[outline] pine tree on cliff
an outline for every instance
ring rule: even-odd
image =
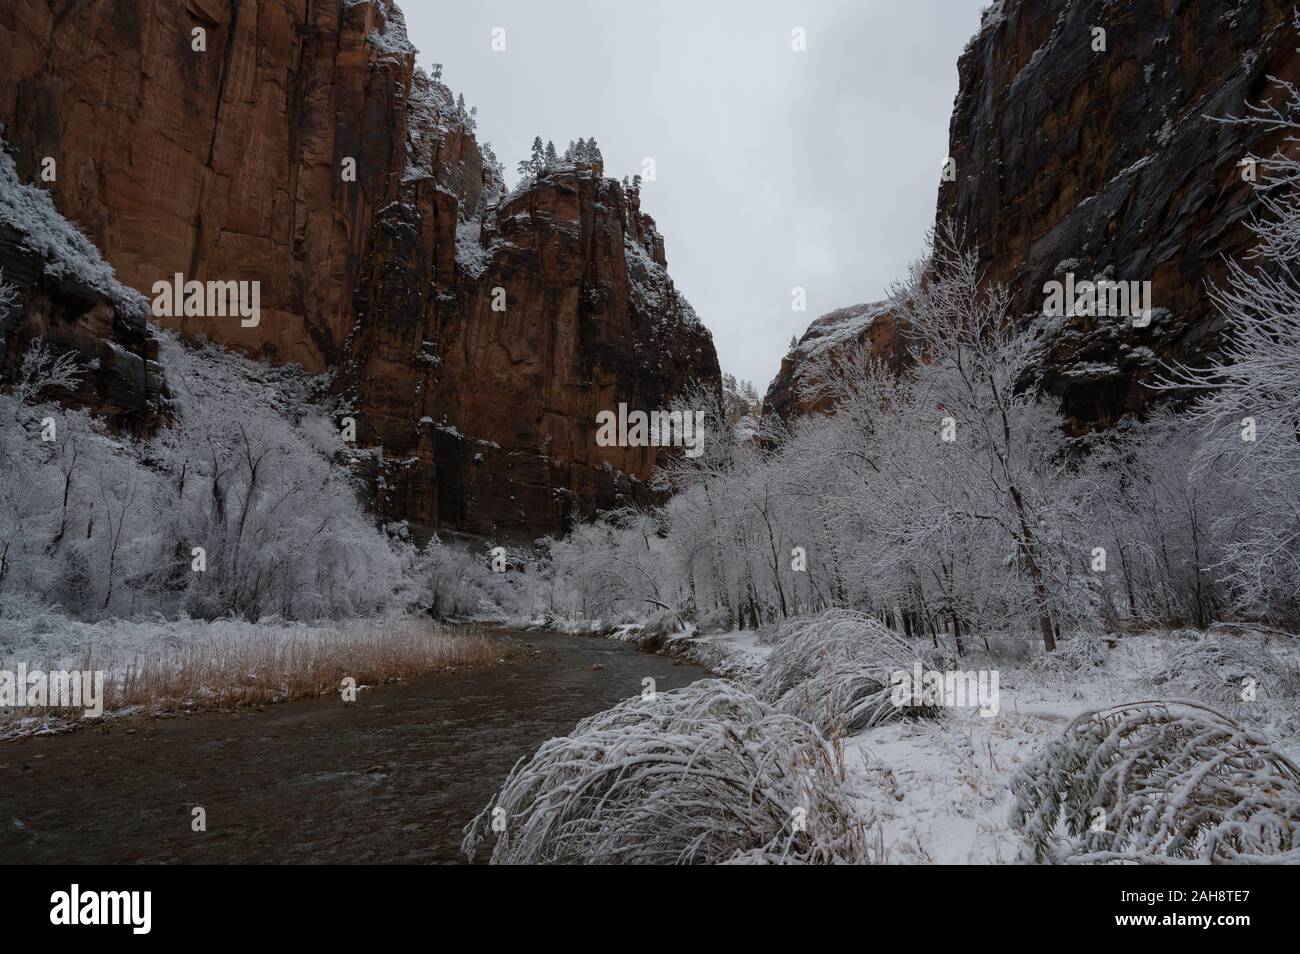
[[[547,169],[555,168],[558,164],[558,156],[553,141],[548,140],[546,144],[544,162]]]
[[[521,178],[535,178],[541,174],[545,165],[545,151],[540,136],[535,136],[531,149],[531,157],[520,161],[517,168]]]

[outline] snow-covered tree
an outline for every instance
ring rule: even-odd
[[[1280,104],[1251,107],[1246,116],[1231,121],[1285,134],[1282,145],[1272,156],[1258,157],[1260,214],[1249,224],[1259,243],[1245,261],[1229,261],[1226,285],[1212,289],[1212,298],[1226,321],[1223,353],[1201,368],[1176,368],[1163,386],[1196,392],[1194,412],[1208,434],[1197,455],[1198,473],[1224,476],[1235,485],[1244,512],[1225,515],[1215,529],[1230,540],[1219,569],[1232,586],[1237,609],[1265,615],[1283,610],[1292,616],[1300,610],[1300,477],[1300,160],[1294,156],[1300,140],[1300,86],[1279,82]]]

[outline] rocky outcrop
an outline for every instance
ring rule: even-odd
[[[763,416],[774,415],[788,421],[807,413],[826,413],[833,405],[832,399],[817,388],[828,372],[861,354],[896,368],[903,366],[906,358],[906,344],[887,301],[851,306],[835,310],[817,318],[783,360],[778,374],[769,387],[763,403]]]
[[[146,292],[177,273],[198,281],[259,281],[262,316],[254,328],[234,318],[163,317],[162,323],[262,358],[334,373],[335,388],[356,420],[360,455],[383,516],[439,528],[524,535],[565,530],[567,518],[641,495],[658,450],[596,447],[594,412],[620,403],[660,406],[692,380],[717,387],[718,369],[712,342],[666,276],[662,241],[636,199],[590,164],[556,167],[513,195],[505,196],[499,168],[474,139],[473,121],[446,86],[418,70],[399,9],[388,0],[125,0],[110,4],[70,4],[53,11],[44,0],[15,0],[0,11],[0,55],[8,80],[0,91],[0,115],[24,178],[35,176],[45,156],[56,160],[57,179],[48,186],[60,210],[87,231],[126,284]]]
[[[1039,387],[1061,398],[1065,412],[1079,431],[1109,423],[1146,405],[1154,395],[1143,384],[1161,360],[1196,361],[1216,347],[1221,326],[1206,287],[1224,276],[1223,258],[1248,252],[1251,238],[1243,223],[1257,205],[1239,162],[1248,154],[1267,155],[1282,144],[1283,133],[1215,121],[1244,115],[1247,103],[1275,98],[1268,76],[1300,80],[1299,42],[1291,5],[1275,0],[1128,0],[1000,0],[991,6],[958,64],[960,84],[950,128],[950,151],[957,175],[940,186],[937,219],[954,221],[979,250],[987,279],[1009,283],[1020,320],[1039,322],[1044,345]],[[1114,316],[1043,321],[1044,284],[1069,272],[1078,280],[1150,281],[1155,313],[1146,328]],[[1105,51],[1097,50],[1095,28],[1105,29]],[[775,407],[792,403],[778,391],[770,401]]]
[[[0,11],[0,62],[5,62],[0,112],[23,179],[35,178],[47,156],[55,161],[56,180],[48,185],[60,211],[84,230],[127,285],[148,293],[155,282],[182,272],[187,279],[259,281],[262,317],[256,328],[243,328],[236,319],[180,318],[165,323],[256,355],[321,371],[336,359],[353,324],[350,289],[370,231],[373,210],[396,197],[405,163],[404,95],[412,67],[399,56],[383,57],[368,37],[385,35],[381,4],[298,0],[122,0],[116,3],[50,4],[42,0],[15,0]],[[343,159],[355,159],[357,182],[343,181]]]
[[[9,383],[25,375],[24,361],[33,345],[39,348],[39,363],[46,367],[60,356],[72,354],[81,373],[75,389],[65,384],[56,391],[41,390],[37,396],[88,409],[104,419],[112,430],[144,437],[153,432],[162,414],[167,385],[156,361],[156,347],[147,333],[147,305],[144,297],[120,284],[92,244],[56,211],[47,192],[19,182],[11,158],[0,149],[0,382]]]

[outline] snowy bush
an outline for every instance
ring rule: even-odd
[[[776,644],[759,676],[755,694],[787,713],[816,724],[821,731],[835,736],[856,734],[915,710],[898,706],[892,700],[892,675],[899,670],[910,672],[919,657],[917,649],[873,618],[852,610],[833,609],[821,614],[789,620],[768,637]]]
[[[1035,672],[1059,676],[1072,676],[1091,669],[1104,667],[1110,650],[1105,636],[1094,633],[1081,633],[1061,643],[1053,653],[1040,655],[1034,658],[1028,665]]]
[[[1039,756],[1025,765],[1014,779],[1012,824],[1022,832],[1037,861],[1088,862],[1155,862],[1192,861],[1205,863],[1300,862],[1300,770],[1266,741],[1222,713],[1196,702],[1147,700],[1083,713]]]
[[[1244,693],[1274,703],[1294,703],[1300,691],[1300,668],[1294,655],[1270,649],[1265,639],[1213,634],[1190,633],[1188,638],[1172,644],[1163,663],[1151,677],[1155,685],[1173,684],[1185,689],[1196,697],[1217,704],[1242,702]]]
[[[705,680],[668,693],[630,699],[580,723],[568,737],[552,739],[516,765],[499,793],[467,828],[464,849],[472,859],[498,831],[490,856],[493,863],[596,863],[655,864],[719,863],[733,860],[798,863],[852,862],[865,858],[863,832],[840,789],[832,751],[809,724],[772,709],[752,695],[722,680]]]

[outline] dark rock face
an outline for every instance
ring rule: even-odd
[[[261,322],[248,329],[233,319],[165,318],[165,324],[265,359],[334,373],[335,387],[356,416],[358,443],[376,449],[367,466],[381,516],[438,528],[528,536],[565,530],[569,517],[638,497],[660,449],[596,447],[595,413],[623,402],[648,410],[662,406],[692,380],[717,388],[719,373],[712,340],[666,277],[662,241],[636,198],[589,166],[558,168],[509,197],[448,88],[417,70],[400,11],[390,0],[122,0],[50,10],[44,0],[13,0],[0,11],[0,62],[5,62],[0,115],[23,177],[31,178],[45,155],[58,159],[59,177],[50,187],[59,210],[87,231],[126,284],[144,291],[179,272],[188,279],[261,282]],[[206,30],[206,53],[192,50],[192,30]]]
[[[1291,5],[1273,0],[1133,0],[1118,5],[1104,0],[999,0],[985,15],[983,26],[959,60],[960,88],[950,126],[950,153],[956,164],[956,179],[940,186],[937,219],[954,221],[979,249],[988,280],[1009,283],[1020,319],[1041,321],[1045,283],[1073,273],[1076,280],[1150,281],[1155,313],[1145,329],[1113,315],[1044,323],[1040,387],[1060,398],[1076,429],[1103,426],[1150,403],[1154,394],[1143,385],[1161,359],[1194,361],[1216,347],[1220,325],[1206,288],[1224,276],[1223,256],[1248,252],[1252,238],[1243,223],[1257,204],[1239,163],[1247,154],[1268,155],[1281,145],[1282,135],[1213,120],[1244,115],[1247,103],[1275,98],[1267,76],[1300,80],[1299,42]],[[1093,51],[1093,26],[1105,29],[1106,52]],[[773,406],[791,403],[777,394]]]
[[[1150,281],[1155,315],[1145,329],[1116,317],[1073,318],[1046,332],[1041,387],[1063,399],[1065,411],[1081,428],[1110,422],[1149,403],[1153,394],[1142,385],[1160,359],[1195,360],[1215,347],[1221,325],[1205,289],[1224,275],[1222,256],[1246,253],[1251,237],[1242,224],[1256,204],[1238,162],[1249,153],[1269,155],[1281,140],[1250,127],[1225,125],[1214,118],[1243,116],[1247,105],[1272,95],[1267,77],[1300,78],[1299,42],[1290,5],[1266,0],[1107,3],[1102,0],[1009,0],[986,15],[983,28],[957,63],[962,82],[948,138],[958,177],[940,187],[938,216],[959,222],[979,249],[990,279],[1009,283],[1022,316],[1042,315],[1044,284],[1072,272],[1078,280]],[[1092,27],[1105,28],[1106,52],[1094,52]]]

